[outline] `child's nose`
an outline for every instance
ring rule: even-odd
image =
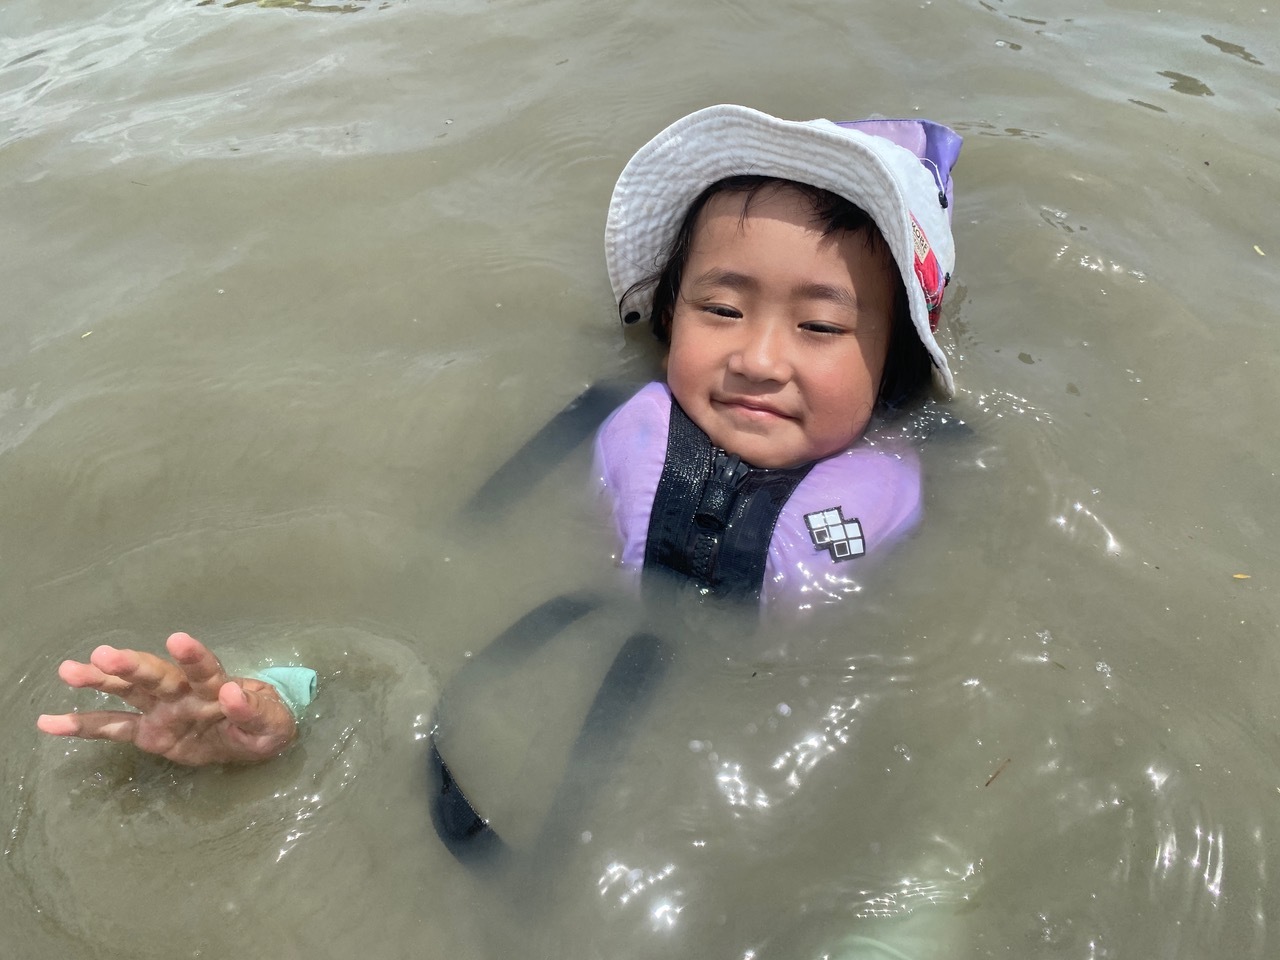
[[[745,332],[738,349],[730,359],[730,371],[755,381],[774,381],[785,382],[789,376],[790,368],[782,333],[771,325],[750,326]]]

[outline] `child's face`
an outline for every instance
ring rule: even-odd
[[[869,244],[865,233],[821,235],[810,201],[793,189],[766,189],[755,197],[744,219],[742,194],[718,194],[710,199],[697,220],[672,319],[667,378],[672,394],[687,414],[716,445],[759,468],[798,466],[846,448],[862,434],[872,413],[888,349],[898,277],[883,244]]]

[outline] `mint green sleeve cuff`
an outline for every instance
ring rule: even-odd
[[[246,675],[261,680],[274,687],[295,718],[310,704],[316,695],[317,685],[317,673],[310,668],[295,666],[269,666]]]

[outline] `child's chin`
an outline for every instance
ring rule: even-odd
[[[809,456],[804,450],[784,448],[760,442],[761,438],[750,438],[745,441],[731,442],[727,444],[717,444],[731,454],[736,454],[744,461],[754,467],[766,469],[781,469],[799,466],[819,458],[818,455]]]
[[[735,454],[752,467],[767,469],[780,469],[801,466],[826,456],[829,452],[801,433],[797,422],[787,418],[775,417],[759,422],[727,422],[728,417],[711,418],[710,429],[700,424],[713,444],[731,454]]]

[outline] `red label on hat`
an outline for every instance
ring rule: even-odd
[[[926,299],[930,330],[935,332],[939,321],[945,283],[936,256],[916,218],[912,215],[912,226],[914,245],[914,270]]]

